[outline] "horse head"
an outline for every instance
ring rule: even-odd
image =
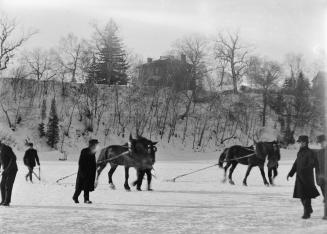
[[[141,167],[150,168],[152,168],[152,166],[155,162],[155,154],[157,150],[157,148],[155,145],[159,142],[154,142],[144,137],[137,135],[137,138],[135,139],[130,135],[129,143],[128,143],[130,151],[136,154],[140,160]]]

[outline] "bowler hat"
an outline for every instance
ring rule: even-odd
[[[324,134],[317,136],[317,142],[320,143],[326,141],[326,139]]]
[[[300,135],[302,136],[299,136],[297,142],[304,142],[308,143],[309,141],[309,140],[308,136],[304,135]]]
[[[99,141],[96,139],[92,139],[90,140],[89,141],[89,145],[94,145],[99,144]]]

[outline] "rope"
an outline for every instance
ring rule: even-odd
[[[223,163],[226,162],[238,160],[244,158],[252,157],[253,156],[257,154],[253,153],[251,154],[250,154],[237,158],[225,160],[222,161]]]
[[[216,163],[216,164],[205,167],[194,171],[191,171],[191,172],[179,175],[171,179],[165,181],[170,181],[175,182],[176,180],[176,179],[187,176],[188,175],[204,170],[205,170],[218,165],[218,163]]]
[[[108,162],[118,158],[122,156],[127,153],[129,153],[129,151],[126,151],[112,158],[108,159],[102,160],[99,162],[96,163],[98,164],[105,162]],[[73,176],[77,174],[77,172],[70,174],[66,176],[62,177],[57,180],[56,179],[56,183],[60,183],[59,182]]]

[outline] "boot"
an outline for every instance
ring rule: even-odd
[[[310,213],[304,213],[304,216],[303,214],[302,219],[309,219],[310,217]]]
[[[73,198],[75,197],[72,198],[75,203],[78,204],[79,202],[78,198]]]

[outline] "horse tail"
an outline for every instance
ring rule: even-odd
[[[229,151],[229,148],[225,148],[221,154],[220,155],[218,162],[218,166],[221,168],[223,168],[223,163],[226,158],[227,155]]]

